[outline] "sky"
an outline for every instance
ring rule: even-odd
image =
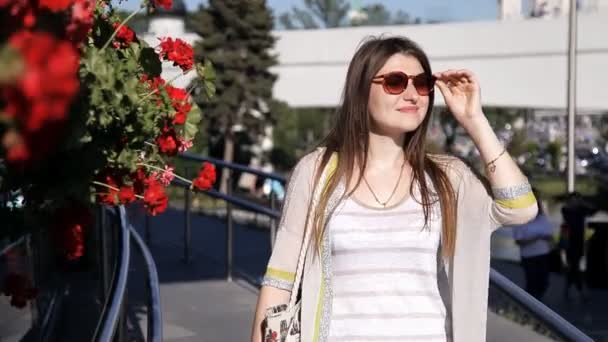
[[[357,3],[361,6],[372,4],[382,3],[389,11],[395,11],[402,10],[414,17],[419,17],[425,21],[431,20],[452,21],[494,20],[497,16],[497,6],[498,0],[357,0],[349,2]],[[273,9],[275,16],[287,11],[294,6],[303,7],[303,0],[267,0],[269,7]],[[193,10],[206,1],[200,0],[185,0],[188,10]],[[136,0],[125,1],[122,7],[128,9],[132,9],[136,8],[139,2]]]

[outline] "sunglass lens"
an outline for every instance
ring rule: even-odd
[[[419,95],[424,96],[425,96],[429,95],[432,90],[434,86],[434,78],[429,79],[426,74],[421,74],[416,76],[413,80],[413,84],[415,88]]]
[[[384,86],[387,92],[391,94],[399,94],[404,91],[407,85],[407,80],[408,80],[406,76],[400,73],[394,73],[384,76]]]

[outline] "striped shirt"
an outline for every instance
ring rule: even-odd
[[[441,223],[439,205],[434,205],[429,226],[424,227],[424,215],[422,207],[415,199],[419,197],[416,190],[414,198],[410,196],[394,206],[380,209],[368,207],[351,197],[342,202],[328,223],[332,241],[332,277],[334,293],[329,341],[448,341],[449,318],[438,288],[438,251],[440,239]]]

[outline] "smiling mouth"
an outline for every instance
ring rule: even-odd
[[[398,108],[398,111],[406,113],[416,112],[418,111],[418,107],[412,106],[407,106],[409,107],[404,107]]]

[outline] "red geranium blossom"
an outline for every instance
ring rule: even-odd
[[[216,174],[215,165],[207,162],[204,162],[197,176],[193,181],[193,186],[200,190],[204,191],[211,189],[216,180]]]
[[[133,183],[133,186],[135,193],[139,194],[143,193],[145,188],[145,184],[147,177],[145,169],[142,167],[138,167],[135,172],[133,172],[130,176],[131,179]]]
[[[39,4],[41,8],[46,8],[52,11],[57,12],[66,10],[74,1],[75,0],[39,0]]]
[[[178,149],[179,152],[184,152],[186,151],[193,146],[193,144],[192,140],[186,140],[182,138],[178,138],[179,142],[179,146],[180,145]]]
[[[166,208],[168,204],[168,198],[166,194],[163,186],[154,178],[150,177],[146,182],[146,187],[143,200],[147,208],[149,213],[154,216],[158,214],[163,212]]]
[[[169,9],[171,8],[173,4],[173,0],[154,0],[154,4],[157,6],[160,6],[164,8]]]
[[[121,204],[128,204],[136,200],[134,189],[132,186],[122,186],[119,191],[118,194],[119,200]]]
[[[162,59],[169,60],[174,62],[174,66],[179,66],[183,71],[187,71],[191,69],[194,63],[194,51],[191,45],[184,41],[178,38],[174,40],[166,37],[161,39],[160,48],[160,55]]]
[[[179,88],[174,87],[168,84],[165,88],[172,102],[172,105],[176,112],[173,118],[173,124],[185,124],[188,114],[192,108],[192,104],[188,102],[188,94],[185,89]]]
[[[176,155],[178,151],[179,147],[179,140],[174,129],[165,127],[162,132],[161,136],[159,136],[156,140],[159,147],[160,152],[170,156]]]
[[[84,255],[85,243],[85,232],[89,230],[93,223],[93,218],[88,207],[82,204],[76,203],[71,203],[55,211],[51,232],[54,244],[59,253],[68,260],[76,260]]]
[[[115,48],[121,48],[128,47],[130,43],[134,41],[136,37],[134,31],[130,29],[127,25],[120,25],[120,23],[115,23],[112,25],[115,30],[118,28],[118,31],[116,35],[113,43],[112,43]]]
[[[79,55],[70,42],[58,40],[48,33],[22,31],[13,35],[9,40],[9,44],[20,53],[25,63],[25,71],[20,80],[13,85],[0,88],[0,95],[6,104],[4,111],[5,115],[17,121],[25,132],[34,132],[39,130],[50,122],[63,122],[67,116],[67,112],[73,96],[77,93],[79,86],[77,71],[79,67]],[[52,144],[52,141],[44,141],[46,145]]]
[[[95,8],[94,0],[76,0],[72,9],[72,14],[69,23],[66,28],[66,33],[70,40],[78,44],[84,41],[93,26],[93,12]]]
[[[119,190],[120,185],[115,175],[107,174],[99,178],[99,182],[110,186],[110,188],[104,186],[98,185],[97,189],[98,189],[97,199],[99,203],[110,205],[114,205],[118,202]]]

